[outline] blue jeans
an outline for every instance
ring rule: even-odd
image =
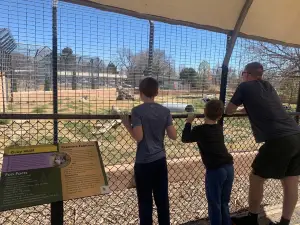
[[[206,193],[208,204],[208,208],[210,223],[212,225],[232,225],[230,216],[229,207],[230,198],[234,176],[234,170],[233,165],[225,165],[220,168],[206,171],[206,181],[205,179],[206,187]]]

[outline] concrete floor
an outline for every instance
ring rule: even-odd
[[[264,209],[260,215],[260,225],[265,225],[269,224],[270,220],[274,222],[276,222],[280,220],[282,208],[282,205],[276,205],[278,206],[266,207]],[[290,224],[293,225],[300,225],[300,203],[299,203],[296,208],[294,215]],[[209,222],[205,220],[201,220],[203,221],[192,221],[181,225],[209,225]],[[246,213],[244,213],[235,215],[236,216],[241,216],[245,214]]]
[[[269,221],[266,218],[272,219],[271,220],[276,222],[280,220],[281,216],[282,209],[282,205],[279,205],[268,209],[266,209],[265,216],[264,215],[261,219],[261,225],[263,225],[267,224],[266,221]],[[291,222],[290,224],[293,225],[300,225],[300,203],[298,203]]]

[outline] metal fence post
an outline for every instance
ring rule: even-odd
[[[299,81],[298,94],[297,101],[296,112],[300,112],[300,83]],[[299,115],[297,115],[296,118],[297,123],[299,124]]]
[[[227,85],[228,69],[228,62],[224,62],[222,66],[221,80],[220,87],[220,94],[219,99],[225,103],[226,97]],[[227,35],[226,52],[227,52],[231,43],[231,35],[229,34]]]
[[[249,10],[253,2],[253,0],[246,0],[246,1],[242,9],[235,25],[234,29],[231,33],[227,35],[227,40],[226,51],[224,59],[222,66],[222,73],[220,89],[220,95],[219,99],[225,103],[226,95],[227,81],[228,71],[228,67],[231,56],[237,39],[241,28]],[[223,117],[219,122],[222,126],[224,121],[224,120]]]
[[[57,12],[58,0],[53,0],[52,11],[52,46],[53,44],[52,53],[52,62],[53,84],[53,91],[52,89],[53,97],[53,114],[57,114],[58,112],[58,101],[57,68],[57,54],[58,50],[57,41]],[[64,215],[63,208],[63,201],[58,201],[60,202],[51,203],[51,225],[63,225],[63,213]],[[53,140],[54,144],[58,144],[58,120],[54,118],[53,123]]]
[[[152,74],[153,55],[154,51],[154,22],[150,20],[149,21],[150,26],[149,33],[149,50],[148,63],[147,76],[151,76]]]
[[[225,105],[226,97],[227,87],[228,71],[229,71],[228,67],[228,63],[223,63],[222,68],[221,78],[220,89],[220,94],[219,98]],[[231,40],[231,35],[227,35],[226,52],[228,52],[228,50]],[[222,117],[220,121],[219,119],[219,124],[223,126],[224,122],[224,117]]]

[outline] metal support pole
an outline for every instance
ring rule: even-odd
[[[1,77],[2,93],[2,99],[3,109],[2,113],[3,113],[7,112],[5,110],[5,98],[4,83],[4,71],[3,73],[4,61],[3,63],[4,56],[5,53],[4,52],[0,52],[0,54],[3,54],[3,55],[1,55],[1,74],[0,72]]]
[[[225,103],[226,96],[227,86],[228,69],[228,63],[223,63],[222,68],[221,78],[220,89],[220,100],[224,102]],[[227,53],[229,48],[230,48],[232,36],[231,35],[227,35],[226,52]],[[224,60],[225,62],[225,59]]]
[[[149,20],[150,27],[149,34],[149,50],[148,63],[147,76],[151,76],[152,74],[153,55],[154,47],[154,25],[153,21]]]
[[[227,87],[228,66],[237,38],[244,21],[251,6],[253,2],[253,0],[246,0],[246,1],[242,9],[234,29],[231,34],[228,34],[227,39],[226,53],[224,59],[222,66],[221,84],[220,87],[220,94],[219,99],[225,103]],[[220,124],[223,125],[223,117],[220,121]]]
[[[296,112],[300,112],[300,83],[299,81],[298,93],[297,104],[296,108]],[[296,120],[299,125],[299,116],[296,116]]]
[[[237,21],[234,29],[232,32],[232,34],[227,36],[227,48],[222,67],[222,74],[220,92],[220,100],[222,100],[225,104],[226,90],[227,83],[228,67],[229,63],[235,44],[240,30],[249,10],[253,2],[253,0],[247,0],[244,5]],[[223,80],[223,85],[222,83]]]
[[[52,13],[52,40],[53,44],[52,53],[52,62],[53,84],[53,114],[57,114],[58,112],[58,101],[57,68],[57,54],[58,50],[57,39],[57,10],[58,0],[53,0]],[[51,203],[51,225],[63,225],[63,213],[64,215],[63,208],[63,201],[58,201],[60,202]],[[58,120],[54,118],[53,123],[53,140],[54,144],[58,144]]]

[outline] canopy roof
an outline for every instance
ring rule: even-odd
[[[225,33],[234,30],[243,10],[244,6],[247,2],[250,8],[244,11],[242,16],[244,20],[240,29],[239,36],[276,43],[300,47],[300,31],[299,27],[300,17],[300,0],[63,0],[65,1],[93,7],[134,16],[141,18],[166,22],[176,24],[186,25],[208,30]]]

